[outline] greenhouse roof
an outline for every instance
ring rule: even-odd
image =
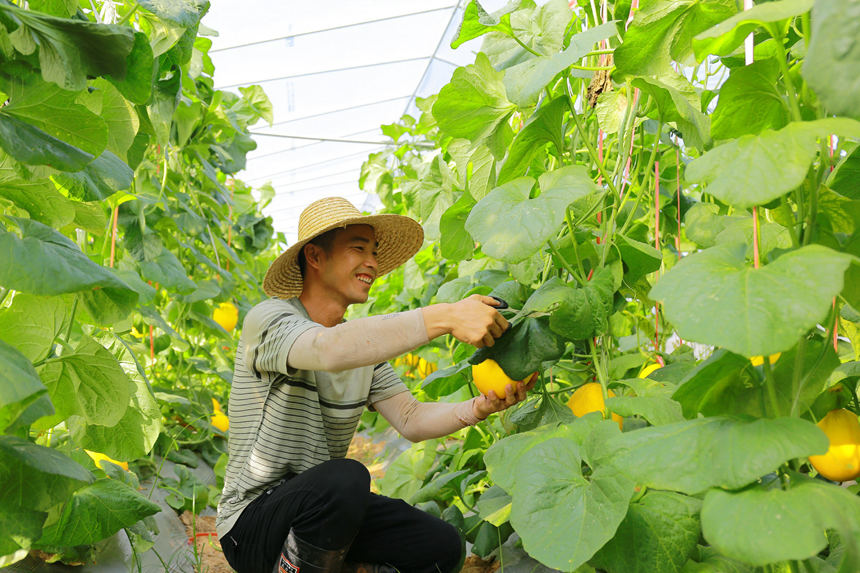
[[[380,125],[397,121],[404,113],[416,114],[415,98],[432,95],[448,82],[455,68],[472,62],[481,40],[474,40],[453,51],[449,46],[462,18],[465,0],[400,0],[396,2],[371,0],[301,2],[293,0],[217,0],[202,23],[219,32],[209,52],[215,65],[216,88],[230,90],[256,84],[262,86],[273,104],[274,124],[260,123],[252,129],[258,149],[248,154],[247,168],[238,177],[255,187],[270,181],[277,194],[265,212],[273,218],[276,231],[284,232],[289,242],[295,241],[299,213],[304,206],[322,196],[343,195],[362,210],[372,211],[380,206],[379,199],[358,189],[359,169],[370,153],[383,149],[388,138],[381,133]],[[504,2],[481,2],[489,10],[498,9]]]

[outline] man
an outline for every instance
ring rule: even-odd
[[[231,429],[225,484],[218,510],[217,530],[226,559],[240,573],[355,571],[450,572],[461,562],[461,538],[452,526],[403,502],[370,493],[368,470],[358,462],[344,458],[364,407],[374,408],[408,439],[415,441],[444,436],[523,400],[534,382],[507,389],[504,401],[492,394],[456,404],[417,402],[387,361],[447,333],[477,347],[492,345],[509,324],[493,307],[495,299],[475,295],[453,304],[438,304],[411,311],[344,322],[343,317],[349,305],[366,301],[373,281],[411,258],[423,243],[423,229],[410,218],[390,214],[363,216],[343,198],[326,198],[313,203],[300,214],[298,242],[282,254],[269,268],[262,287],[272,297],[248,311],[238,347],[229,406]]]

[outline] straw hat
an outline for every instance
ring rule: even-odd
[[[299,218],[298,241],[290,247],[275,260],[268,270],[263,282],[263,288],[267,295],[282,298],[296,297],[302,293],[303,281],[297,258],[306,243],[330,230],[356,224],[371,225],[374,229],[378,246],[377,250],[378,274],[380,276],[393,270],[405,262],[419,250],[423,242],[424,233],[419,223],[409,217],[393,214],[384,214],[364,216],[347,200],[339,197],[330,197],[315,201],[305,208]]]

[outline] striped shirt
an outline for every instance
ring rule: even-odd
[[[296,474],[328,460],[345,457],[364,407],[408,390],[388,362],[336,373],[293,369],[287,365],[287,358],[294,341],[308,329],[321,326],[310,319],[298,298],[284,299],[271,298],[253,307],[246,316],[236,354],[233,380],[228,412],[230,417],[229,458],[216,524],[219,539],[228,533],[245,507],[260,494],[277,483],[288,473]]]

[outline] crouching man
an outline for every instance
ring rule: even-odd
[[[362,463],[344,458],[364,407],[374,408],[407,439],[416,441],[445,436],[523,400],[532,383],[507,389],[507,399],[481,396],[461,403],[422,403],[415,399],[387,361],[447,333],[478,347],[492,345],[508,326],[492,298],[475,295],[452,304],[438,304],[401,313],[343,321],[349,304],[366,302],[373,280],[406,262],[423,244],[423,229],[411,218],[390,214],[363,216],[345,199],[329,198],[314,202],[300,214],[299,240],[274,261],[262,285],[270,298],[248,312],[238,346],[229,409],[230,416],[229,459],[217,521],[218,535],[227,561],[240,573],[304,573],[350,571],[452,572],[462,560],[462,542],[454,527],[399,500],[370,493],[370,475]]]

